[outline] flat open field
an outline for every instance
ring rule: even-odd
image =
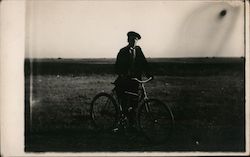
[[[245,96],[244,73],[244,58],[202,58],[192,59],[184,58],[182,59],[149,59],[151,66],[151,71],[155,75],[155,79],[147,84],[146,87],[150,97],[159,99],[166,103],[170,104],[174,114],[176,123],[175,131],[171,138],[162,145],[150,145],[138,137],[131,139],[124,135],[112,134],[95,134],[89,118],[89,110],[91,99],[99,92],[103,90],[109,92],[114,86],[109,83],[114,81],[116,77],[113,71],[113,67],[114,59],[85,59],[81,60],[67,59],[53,59],[33,60],[33,69],[30,69],[30,61],[26,60],[25,64],[26,122],[26,130],[25,151],[59,152],[125,151],[164,151],[168,152],[179,151],[245,151]],[[32,83],[30,76],[31,70],[33,74]],[[30,89],[30,81],[32,85]]]

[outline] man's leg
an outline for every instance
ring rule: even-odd
[[[126,79],[125,78],[121,78],[120,78],[118,83],[117,81],[117,87],[116,85],[117,89],[117,94],[118,100],[122,107],[124,114],[127,115],[128,103],[128,99],[126,93],[125,95],[125,91],[127,91],[127,83],[128,83]]]
[[[136,97],[131,96],[129,100],[129,122],[131,127],[135,127],[134,126],[136,123],[136,110],[138,106],[138,98]],[[130,90],[128,90],[134,93],[138,93],[138,86],[139,86],[137,82],[132,80],[130,83]]]

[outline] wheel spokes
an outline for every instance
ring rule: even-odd
[[[169,111],[169,107],[168,109],[164,104],[159,101],[155,100],[148,100],[150,101],[144,103],[141,107],[139,111],[139,123],[141,130],[146,137],[151,142],[157,142],[163,141],[168,138],[172,129],[173,122],[172,115],[171,111]]]
[[[92,121],[94,122],[95,127],[97,127],[99,129],[104,130],[111,129],[114,125],[117,119],[117,110],[115,102],[111,96],[105,93],[104,93],[97,95],[94,99],[91,104],[92,106],[91,113],[92,117]]]

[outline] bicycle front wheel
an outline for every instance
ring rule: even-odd
[[[170,137],[173,130],[174,124],[174,117],[172,112],[169,106],[166,105],[162,102],[156,99],[149,99],[139,106],[138,111],[137,117],[139,129],[146,138],[152,143],[156,143],[158,144],[166,142]]]
[[[106,131],[110,131],[114,128],[117,123],[118,119],[118,108],[114,99],[110,94],[104,93],[100,93],[94,97],[91,103],[90,111],[91,119],[94,125],[97,130]]]

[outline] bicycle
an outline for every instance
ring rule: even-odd
[[[130,91],[125,91],[125,94],[131,97],[136,98],[138,103],[136,111],[136,127],[137,131],[145,137],[149,142],[158,143],[164,142],[166,140],[171,136],[172,131],[174,127],[174,117],[170,106],[165,104],[161,101],[157,99],[152,99],[148,98],[146,90],[144,84],[152,80],[152,77],[148,79],[143,81],[136,78],[131,78],[139,83],[139,89],[138,93],[128,92]],[[97,94],[93,99],[91,103],[90,110],[90,114],[92,122],[96,129],[101,132],[106,131],[111,132],[115,132],[119,130],[126,129],[128,126],[128,121],[129,117],[125,114],[125,110],[122,106],[118,99],[116,92],[116,87],[112,89],[111,94],[104,92]]]

